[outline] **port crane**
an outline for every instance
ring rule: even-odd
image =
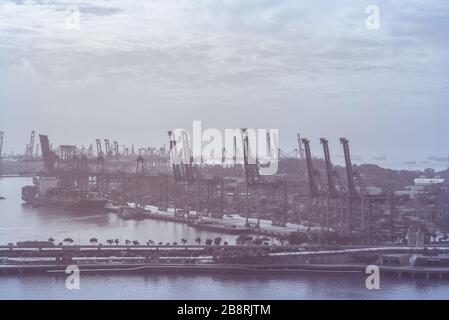
[[[25,158],[30,159],[32,159],[34,154],[34,152],[33,154],[34,149],[35,131],[31,131],[30,141],[29,144],[26,145]]]
[[[3,155],[2,151],[3,147],[4,133],[3,131],[0,131],[0,175],[1,177],[3,170],[2,172],[3,166]]]
[[[113,152],[116,160],[119,160],[120,156],[119,149],[119,145],[117,141],[114,141],[113,144]]]
[[[104,139],[105,146],[105,150],[106,158],[109,159],[111,158],[112,153],[109,141],[109,139]]]
[[[335,184],[334,173],[333,166],[330,159],[330,153],[328,144],[328,140],[325,138],[320,138],[320,141],[323,147],[324,158],[326,166],[326,171],[328,183],[328,193],[330,198],[335,199],[339,197]]]
[[[300,140],[304,146],[307,165],[308,175],[309,180],[310,196],[313,198],[318,198],[320,194],[317,182],[316,181],[316,173],[313,167],[312,157],[310,147],[310,142],[308,139],[304,138]]]
[[[54,154],[50,147],[48,136],[44,135],[39,135],[42,154],[42,158],[43,156],[45,170],[50,174],[53,174],[55,170],[55,165],[57,156]]]
[[[297,133],[298,150],[300,159],[304,159],[305,157],[304,150],[303,146],[301,142],[301,137],[299,133]]]
[[[353,203],[355,199],[356,195],[354,176],[350,154],[349,144],[349,140],[341,136],[340,141],[343,147],[345,162],[347,178],[348,188],[348,194],[346,198],[346,223],[347,231],[352,231],[353,206]]]
[[[343,137],[339,139],[341,140],[340,141],[343,146],[346,170],[347,175],[348,189],[350,197],[353,198],[356,194],[354,178],[354,176],[350,154],[349,144],[349,140]]]
[[[319,205],[319,199],[321,195],[321,191],[316,178],[318,172],[314,170],[310,146],[310,140],[302,137],[301,141],[303,145],[306,159],[308,175],[310,192],[310,197],[313,202],[315,202],[315,208],[317,209]],[[309,227],[311,222],[311,212],[310,203],[309,201],[307,211]],[[323,226],[323,217],[322,210],[320,216],[321,224],[321,231]]]

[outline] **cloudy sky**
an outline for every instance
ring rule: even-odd
[[[399,156],[406,160],[430,155],[445,156],[449,153],[449,41],[449,3],[445,0],[338,1],[256,0],[165,0],[16,1],[0,0],[0,129],[6,132],[6,150],[23,151],[31,129],[48,134],[55,144],[90,144],[97,138],[106,138],[128,144],[160,146],[166,142],[167,130],[178,127],[191,128],[193,120],[202,120],[203,126],[221,129],[243,127],[280,128],[280,147],[288,151],[295,147],[297,131],[312,140],[313,153],[320,153],[318,138],[324,136],[330,140],[331,150],[341,154],[338,137],[347,136],[354,154]],[[368,30],[366,7],[373,4],[380,8],[380,30]],[[66,28],[66,9],[76,5],[80,12],[80,29]]]

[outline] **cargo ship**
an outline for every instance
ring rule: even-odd
[[[74,188],[65,188],[59,186],[59,180],[55,177],[33,177],[33,186],[23,186],[21,196],[22,200],[34,207],[59,207],[75,209],[90,210],[104,210],[107,200],[103,198],[99,192],[84,191]]]

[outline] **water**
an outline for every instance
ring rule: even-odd
[[[391,278],[381,279],[380,290],[367,290],[364,285],[365,279],[362,274],[344,275],[316,275],[308,274],[299,276],[273,275],[266,276],[246,274],[190,275],[178,275],[158,273],[144,275],[91,275],[85,276],[81,274],[79,290],[66,290],[64,277],[44,276],[4,276],[0,278],[0,299],[166,299],[171,300],[194,299],[332,299],[449,299],[449,282],[429,281],[424,279],[414,280]]]
[[[90,275],[81,274],[79,290],[66,290],[64,276],[40,275],[0,276],[0,299],[449,299],[449,280],[404,279],[382,276],[380,290],[367,290],[365,286],[365,276],[359,273],[347,274],[323,274],[279,275],[230,273],[208,274],[179,274],[154,272],[147,274],[114,275],[110,274]],[[45,240],[53,236],[58,242],[69,236],[79,243],[87,243],[90,237],[96,237],[102,242],[110,238],[120,238],[144,242],[148,240],[167,242],[179,241],[182,237],[193,243],[194,239],[199,236],[203,239],[216,237],[216,233],[200,231],[181,224],[148,220],[135,222],[121,220],[114,214],[89,214],[72,212],[60,209],[34,208],[22,205],[20,194],[21,187],[31,182],[30,178],[2,178],[0,182],[0,195],[8,198],[0,202],[0,244],[26,240]],[[234,244],[235,236],[219,235],[226,241]]]
[[[133,221],[120,219],[115,213],[100,213],[76,212],[59,208],[34,208],[24,204],[20,197],[22,186],[32,184],[32,178],[0,178],[0,195],[7,199],[0,201],[0,244],[5,245],[10,242],[30,240],[48,240],[51,236],[58,243],[67,238],[73,239],[75,243],[88,244],[93,236],[105,245],[107,239],[120,239],[122,244],[127,239],[132,241],[136,240],[143,244],[152,239],[155,243],[161,242],[165,243],[180,242],[183,237],[191,244],[195,243],[196,238],[200,236],[204,244],[205,239],[219,236],[230,244],[235,244],[236,235],[224,235],[213,232],[198,230],[187,225],[170,222],[150,220]]]

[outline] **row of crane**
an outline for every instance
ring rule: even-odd
[[[335,180],[335,172],[331,161],[328,140],[325,138],[320,138],[320,142],[323,148],[324,159],[326,167],[327,185],[327,194],[334,199],[340,196],[337,190]],[[314,169],[310,146],[310,140],[304,138],[300,140],[304,148],[307,165],[310,191],[310,197],[319,197],[323,192],[319,186],[316,179],[317,175],[317,171]],[[341,137],[340,142],[343,147],[347,179],[347,193],[353,198],[356,194],[354,172],[353,172],[348,139]]]

